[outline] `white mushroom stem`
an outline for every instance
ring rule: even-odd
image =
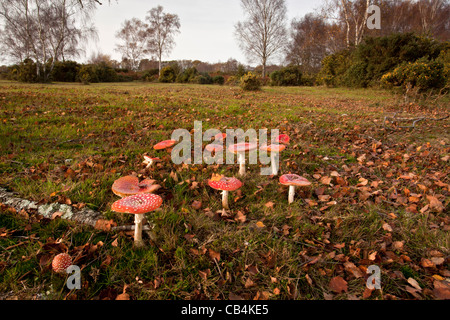
[[[143,226],[144,214],[136,214],[135,217],[135,222],[134,239],[135,245],[139,247],[144,245],[142,238],[142,232]]]
[[[288,203],[291,204],[294,200],[295,191],[295,187],[294,185],[290,185],[289,188],[288,199]]]
[[[241,152],[239,153],[238,154],[239,171],[240,176],[241,175],[245,175],[245,153]]]
[[[227,190],[223,190],[222,193],[222,202],[223,208],[228,210],[229,209],[228,198],[228,192]]]
[[[271,165],[272,175],[276,176],[278,173],[278,156],[277,158],[278,153],[276,152],[271,152]]]

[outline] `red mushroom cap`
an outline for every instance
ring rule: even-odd
[[[305,178],[295,174],[284,174],[286,175],[282,175],[279,179],[279,182],[284,185],[305,186],[307,186],[311,184],[311,182],[310,182]]]
[[[146,193],[150,193],[155,191],[161,187],[158,185],[154,185],[155,180],[146,179],[140,182],[138,178],[134,176],[125,176],[118,179],[113,183],[112,187],[112,191],[117,195],[121,197],[124,197],[136,194]]]
[[[234,177],[228,177],[221,176],[217,177],[213,177],[212,179],[208,180],[208,185],[214,189],[218,190],[227,191],[234,191],[238,189],[243,185],[241,181]]]
[[[60,273],[65,272],[66,269],[71,265],[72,265],[72,260],[71,256],[66,253],[61,253],[57,255],[56,255],[53,260],[52,263],[52,268],[55,272]]]
[[[288,144],[289,144],[290,138],[289,136],[285,134],[283,134],[279,135],[279,136],[275,138],[273,142],[277,143]]]
[[[254,150],[257,148],[257,144],[255,143],[239,143],[228,146],[228,149],[230,152],[237,153]]]
[[[110,210],[120,213],[141,214],[150,212],[155,210],[160,207],[163,201],[161,197],[157,195],[153,194],[139,194],[123,198],[113,203]]]
[[[223,150],[224,149],[222,145],[218,144],[209,144],[205,146],[205,150],[209,151],[210,152],[219,152]]]
[[[265,145],[260,147],[261,150],[263,150],[271,152],[280,152],[284,150],[286,148],[285,145],[276,144],[272,144],[270,145]]]
[[[165,140],[160,142],[153,146],[155,150],[159,150],[171,147],[177,143],[177,141],[175,140]]]
[[[226,137],[227,136],[226,133],[219,133],[214,136],[215,140],[220,141],[224,140]]]

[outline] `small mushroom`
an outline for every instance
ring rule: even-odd
[[[137,247],[142,247],[144,244],[142,238],[142,222],[144,218],[144,214],[155,210],[160,207],[163,201],[161,197],[156,194],[138,194],[120,199],[112,204],[111,209],[112,211],[120,213],[124,213],[135,214],[135,223],[134,242]]]
[[[140,183],[138,178],[134,176],[125,176],[115,180],[112,186],[112,190],[117,196],[124,197],[137,194],[147,193],[151,193],[157,190],[162,186],[155,184],[155,180],[148,179],[142,180]]]
[[[296,186],[307,186],[311,184],[307,179],[298,175],[294,174],[284,174],[286,175],[282,175],[279,179],[279,181],[281,184],[289,186],[288,201],[289,205],[290,204],[294,201],[295,189]]]
[[[144,161],[142,163],[146,165],[146,169],[150,167],[156,162],[160,162],[161,160],[158,158],[157,157],[153,158],[149,157],[145,155],[142,157],[144,157]]]
[[[274,143],[289,144],[290,138],[288,135],[284,134],[281,134],[273,140]]]
[[[53,260],[52,263],[52,268],[55,272],[60,273],[61,273],[65,272],[68,267],[72,265],[72,260],[71,256],[66,253],[61,253],[57,255],[56,255]]]
[[[232,177],[227,177],[220,175],[213,175],[213,177],[209,180],[208,181],[208,185],[214,189],[223,191],[222,192],[222,206],[224,210],[229,209],[228,200],[228,192],[230,191],[234,191],[238,189],[242,186],[242,182],[236,178]]]
[[[239,175],[245,175],[245,154],[247,151],[251,151],[256,149],[258,144],[254,143],[238,143],[236,144],[230,145],[228,148],[229,151],[233,153],[238,154],[239,171]]]
[[[214,136],[215,140],[215,141],[220,142],[224,140],[225,139],[226,139],[227,134],[225,133],[219,133]]]
[[[214,152],[214,153],[222,151],[224,149],[222,145],[218,144],[209,144],[205,146],[205,150],[209,151],[210,153]]]
[[[260,147],[260,150],[266,151],[270,153],[271,157],[271,169],[272,175],[276,176],[278,174],[278,170],[279,166],[278,167],[279,162],[279,158],[278,157],[279,153],[285,149],[285,145],[275,144],[271,144],[269,145],[265,145]]]
[[[153,148],[156,150],[160,150],[164,149],[169,148],[176,144],[178,142],[175,140],[165,140],[156,144]]]

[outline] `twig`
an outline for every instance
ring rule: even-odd
[[[449,115],[439,118],[422,117],[416,118],[397,118],[397,113],[393,113],[395,114],[392,116],[385,116],[384,119],[383,125],[385,129],[393,130],[395,129],[386,127],[386,123],[388,120],[392,124],[395,122],[413,122],[411,126],[399,126],[399,128],[410,128],[414,129],[417,122],[423,121],[426,120],[441,121],[446,119],[450,117],[450,115]]]

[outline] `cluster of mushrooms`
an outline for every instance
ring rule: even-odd
[[[157,209],[161,206],[163,201],[161,197],[153,193],[161,187],[155,180],[149,179],[145,179],[141,181],[136,176],[124,176],[113,182],[112,189],[113,193],[122,198],[111,205],[112,212],[135,214],[134,239],[135,246],[140,247],[144,246],[142,238],[142,234],[144,215]],[[243,183],[235,177],[228,177],[217,174],[213,174],[212,178],[208,180],[208,184],[211,188],[222,191],[222,204],[223,210],[229,210],[228,193],[236,190],[242,187]],[[273,176],[278,175],[278,159],[279,153],[285,149],[290,140],[288,135],[282,134],[269,144],[261,146],[260,149],[271,153],[271,171]],[[294,201],[295,189],[298,186],[307,186],[311,184],[307,179],[295,174],[285,174],[279,177],[280,184],[289,186],[288,199],[289,205]],[[228,150],[238,155],[239,175],[245,176],[245,153],[257,149],[257,143],[238,143],[229,146]],[[166,140],[160,142],[154,146],[154,150],[160,150],[172,147],[178,142],[174,140]],[[209,144],[204,148],[211,152],[221,152],[223,149],[223,144]],[[161,159],[144,156],[144,163],[148,168]],[[226,134],[220,134],[214,138],[219,142],[226,138]]]

